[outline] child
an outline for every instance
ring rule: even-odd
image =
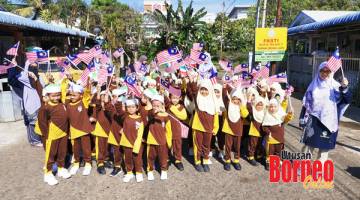
[[[135,177],[134,176],[133,172],[135,169],[135,176],[137,182],[143,182],[142,167],[143,164],[142,159],[142,155],[144,146],[142,143],[142,138],[144,129],[144,125],[140,116],[136,114],[138,110],[138,101],[135,99],[129,99],[125,101],[126,111],[126,115],[123,124],[123,131],[120,143],[124,151],[124,156],[126,172],[127,172],[123,179],[123,182],[128,182]]]
[[[230,101],[226,97],[226,104],[228,105],[227,112],[224,116],[224,124],[222,130],[225,134],[225,154],[224,158],[225,162],[224,169],[229,171],[231,167],[231,150],[233,149],[235,150],[233,163],[236,170],[241,170],[241,166],[239,162],[240,156],[240,150],[241,140],[243,129],[243,124],[244,120],[241,118],[246,118],[249,113],[246,107],[246,101],[241,89],[237,88],[238,89],[233,89],[230,95],[231,98]]]
[[[201,80],[198,88],[197,84],[191,79],[188,88],[192,97],[195,101],[196,108],[192,123],[193,135],[194,151],[195,169],[199,172],[210,172],[209,163],[209,157],[211,142],[212,135],[217,133],[218,129],[218,112],[217,107],[215,102],[215,98],[214,89],[210,80],[208,79]],[[201,165],[201,158],[203,158],[203,165]]]
[[[219,122],[218,128],[219,127],[222,127],[223,125],[223,120],[222,116],[223,112],[225,112],[226,109],[225,108],[224,101],[223,101],[227,94],[227,90],[223,90],[223,85],[219,84],[215,84],[214,87],[215,97],[216,104],[218,108]],[[217,143],[219,152],[218,157],[223,160],[224,154],[225,140],[225,136],[221,129],[219,128],[219,129],[216,135],[212,137],[212,142],[211,147],[214,151],[216,147],[215,144],[215,140],[217,140]],[[215,152],[211,153],[210,154],[214,155]]]
[[[65,158],[67,151],[67,146],[68,138],[67,140],[68,126],[68,120],[65,105],[60,101],[61,95],[61,90],[59,85],[51,84],[46,87],[47,93],[49,97],[49,101],[45,108],[45,119],[48,125],[48,131],[46,143],[45,160],[45,170],[44,181],[50,185],[54,185],[58,184],[58,182],[52,173],[52,165],[56,162],[58,166],[58,176],[66,179],[71,177],[71,174],[64,167],[65,162]]]
[[[113,170],[110,174],[111,178],[112,177],[116,176],[121,173],[121,168],[122,154],[120,146],[121,136],[121,132],[125,111],[123,108],[122,98],[123,98],[127,91],[127,88],[121,87],[123,88],[114,89],[112,92],[112,104],[105,104],[107,105],[106,110],[110,111],[111,115],[111,126],[108,139],[108,144],[112,147],[113,153],[114,162],[114,166]]]
[[[248,160],[251,165],[255,166],[259,165],[258,164],[255,159],[255,153],[258,153],[258,156],[262,156],[260,151],[262,150],[261,143],[261,139],[264,134],[261,128],[261,125],[263,121],[265,113],[266,101],[263,97],[259,96],[256,96],[254,102],[254,103],[249,106],[250,118],[249,140],[248,147]]]
[[[67,104],[67,111],[69,119],[70,127],[70,138],[73,142],[73,152],[75,161],[70,171],[71,174],[74,175],[76,174],[79,168],[80,162],[80,152],[82,152],[83,159],[85,163],[85,166],[82,175],[86,176],[90,174],[91,170],[91,149],[90,134],[94,129],[93,125],[90,122],[87,108],[83,102],[83,98],[84,88],[80,85],[75,84],[71,84],[70,87],[71,98],[70,100],[71,102]]]
[[[95,148],[97,164],[97,169],[98,173],[102,175],[106,174],[104,163],[107,155],[107,151],[108,143],[107,143],[111,125],[111,115],[105,109],[107,103],[108,105],[109,101],[109,96],[108,92],[104,89],[101,93],[100,90],[100,86],[98,86],[96,101],[96,117],[97,121],[95,126],[95,130],[91,133],[95,136]]]
[[[175,159],[175,166],[178,170],[183,171],[184,167],[182,163],[182,143],[181,130],[181,126],[180,121],[183,121],[187,119],[187,113],[183,105],[180,103],[181,97],[174,93],[170,93],[169,98],[170,96],[170,100],[167,106],[167,112],[171,114],[174,117],[170,117],[171,126],[172,134],[172,148]]]
[[[147,137],[147,156],[148,168],[147,166],[148,174],[148,180],[152,181],[154,178],[153,170],[154,170],[155,159],[158,158],[159,160],[161,171],[161,175],[160,179],[163,180],[167,179],[168,161],[168,148],[170,148],[172,143],[172,136],[171,125],[168,114],[165,112],[164,103],[164,97],[160,95],[154,95],[151,100],[152,104],[152,111],[149,116],[149,129]]]
[[[269,156],[271,155],[275,155],[280,156],[281,151],[284,147],[284,135],[285,131],[284,126],[287,123],[293,118],[293,114],[292,111],[285,113],[281,107],[276,99],[272,99],[269,101],[269,105],[264,117],[264,119],[262,123],[262,128],[266,134],[266,141],[267,145],[266,146],[267,156],[265,169],[269,171]]]

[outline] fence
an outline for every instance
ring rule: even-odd
[[[318,67],[320,64],[328,59],[328,57],[323,55],[321,56],[305,54],[290,54],[288,58],[288,65],[287,69],[289,78],[289,83],[296,88],[301,92],[305,92],[306,89],[318,71]],[[344,75],[349,81],[349,87],[353,94],[353,104],[359,106],[360,106],[360,58],[342,57],[342,63]],[[342,76],[340,68],[334,75],[334,78],[339,81]]]

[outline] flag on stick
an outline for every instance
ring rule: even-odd
[[[19,41],[11,47],[6,53],[8,55],[17,56],[18,46],[19,48],[20,41]]]

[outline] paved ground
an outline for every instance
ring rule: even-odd
[[[273,184],[268,182],[268,172],[264,170],[262,166],[252,167],[244,160],[240,160],[243,168],[240,172],[234,170],[225,172],[221,163],[214,159],[210,173],[197,173],[189,162],[185,159],[185,172],[179,172],[171,165],[169,172],[169,180],[160,182],[158,173],[154,182],[145,181],[139,184],[134,182],[127,184],[123,184],[120,177],[99,176],[94,170],[89,178],[77,175],[67,180],[60,180],[59,186],[51,187],[43,183],[42,169],[44,153],[41,148],[30,147],[27,143],[25,129],[22,122],[0,124],[0,199],[7,199],[113,199],[117,198],[126,199],[264,199],[287,199],[360,199],[360,125],[349,119],[342,123],[338,144],[335,150],[330,153],[330,157],[335,163],[335,188],[330,190],[304,190],[301,183],[284,184],[284,183]],[[296,126],[298,122],[294,120],[286,129],[286,149],[293,151],[299,151],[301,147],[298,141],[301,133]],[[293,104],[297,113],[301,103],[293,98]]]

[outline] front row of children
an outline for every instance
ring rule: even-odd
[[[91,173],[91,158],[94,151],[97,164],[97,170],[99,174],[106,174],[105,165],[111,150],[113,156],[114,166],[110,176],[115,176],[121,173],[121,164],[124,163],[126,173],[123,178],[123,182],[128,182],[135,178],[137,182],[143,182],[143,154],[146,153],[147,170],[147,180],[154,181],[155,160],[158,160],[161,171],[160,180],[168,179],[168,173],[169,151],[175,159],[175,166],[180,170],[184,170],[182,162],[182,124],[187,120],[192,132],[189,137],[193,144],[195,169],[200,172],[209,172],[211,141],[216,133],[224,134],[224,147],[219,148],[225,149],[224,162],[224,170],[230,170],[232,163],[236,170],[240,170],[240,145],[245,126],[249,126],[248,160],[253,165],[258,165],[254,156],[279,155],[284,143],[284,126],[292,117],[292,112],[286,113],[280,104],[286,100],[280,100],[261,91],[261,87],[256,89],[251,87],[246,90],[239,88],[232,89],[231,85],[215,86],[207,79],[196,81],[194,79],[188,80],[185,95],[181,95],[172,93],[165,95],[161,89],[151,86],[146,86],[141,97],[136,98],[132,95],[126,95],[130,92],[126,86],[102,88],[98,86],[94,88],[81,86],[64,79],[61,85],[50,84],[43,89],[39,83],[36,89],[41,91],[43,98],[42,105],[39,111],[36,129],[44,141],[45,151],[44,182],[55,186],[58,182],[52,172],[52,167],[55,162],[58,167],[57,176],[67,179],[79,171],[81,158],[85,163],[82,173],[85,177]],[[65,159],[68,149],[68,142],[69,138],[71,143],[73,156],[73,163],[69,172],[65,167]],[[182,102],[184,97],[192,104],[194,109],[186,109]],[[264,149],[260,139],[265,138],[266,144]],[[222,119],[222,124],[218,123],[220,114]],[[230,157],[234,151],[234,160]]]

